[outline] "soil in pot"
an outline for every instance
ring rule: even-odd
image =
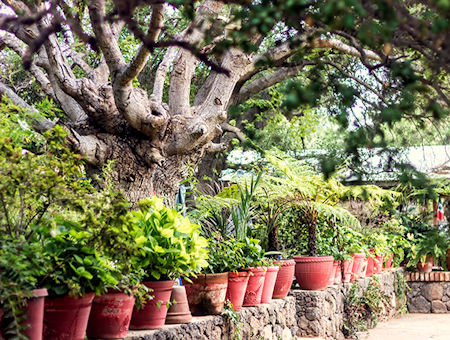
[[[243,302],[248,283],[250,275],[249,271],[242,271],[240,272],[230,272],[228,278],[228,285],[227,289],[226,298],[230,301],[233,306],[233,309],[236,311],[241,310]]]
[[[225,300],[228,283],[228,271],[227,273],[205,274],[199,274],[196,279],[192,279],[192,283],[183,280],[183,284],[185,287],[191,312],[194,315],[214,315],[221,314],[223,309]]]
[[[279,266],[269,266],[266,273],[261,299],[261,303],[266,303],[271,301],[278,272],[280,268]]]
[[[166,281],[151,281],[143,282],[142,284],[151,289],[150,295],[154,296],[152,300],[147,301],[147,302],[141,310],[134,307],[130,324],[130,329],[154,329],[161,328],[165,323],[167,312],[167,302],[169,302],[174,282],[173,280],[168,280]]]
[[[135,300],[133,296],[118,292],[119,293],[109,293],[98,296],[95,297],[92,304],[87,330],[87,335],[89,339],[120,339],[126,337],[128,330]]]
[[[362,277],[361,275],[362,269],[364,263],[363,263],[365,256],[365,254],[363,253],[354,253],[356,254],[352,254],[353,259],[352,274],[351,281],[354,281]]]
[[[334,274],[334,284],[340,284],[342,281],[342,276],[341,261],[335,261],[333,262]]]
[[[94,297],[94,293],[88,293],[79,298],[70,296],[45,298],[44,323],[44,331],[43,335],[44,339],[73,340],[84,340],[91,307]]]
[[[353,259],[351,260],[347,260],[343,262],[342,269],[341,269],[343,273],[342,274],[342,282],[350,282],[352,276],[353,260]]]
[[[168,324],[177,324],[188,323],[192,320],[192,316],[189,307],[186,291],[184,286],[173,286],[170,300],[173,304],[170,307],[168,311],[165,323]]]
[[[282,263],[278,272],[276,280],[272,297],[274,299],[281,299],[286,297],[289,292],[293,282],[295,271],[295,261],[292,259],[287,259],[285,260],[281,260]]]
[[[296,263],[295,272],[295,276],[298,284],[299,284],[301,289],[310,290],[320,290],[324,289],[328,286],[330,278],[332,274],[333,264],[334,260],[332,256],[320,256],[316,257],[302,256],[293,256]]]
[[[249,279],[243,302],[243,306],[255,306],[260,304],[263,290],[266,272],[266,267],[253,267],[248,269],[253,273]]]

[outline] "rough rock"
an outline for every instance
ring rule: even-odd
[[[441,301],[437,300],[431,302],[431,312],[434,313],[447,313],[447,308],[445,304]]]
[[[443,296],[444,288],[442,283],[438,282],[434,283],[427,283],[422,287],[421,292],[422,294],[428,301],[441,300]]]

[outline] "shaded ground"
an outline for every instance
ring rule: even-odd
[[[438,340],[450,340],[450,314],[409,314],[400,318],[381,323],[378,324],[376,328],[370,330],[367,337],[361,337],[362,339],[369,340],[425,340],[429,339]]]

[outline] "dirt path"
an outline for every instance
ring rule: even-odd
[[[429,339],[436,340],[450,340],[450,314],[409,314],[398,319],[391,320],[383,323],[379,323],[376,328],[369,330],[368,336],[366,338],[362,337],[360,338],[367,340],[425,340]]]

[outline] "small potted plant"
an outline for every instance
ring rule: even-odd
[[[420,238],[417,244],[412,247],[411,259],[408,265],[417,266],[418,271],[423,272],[431,272],[434,265],[444,264],[446,253],[449,246],[449,242],[445,235],[441,232],[436,229],[427,233]]]
[[[6,235],[2,235],[0,242],[0,304],[4,318],[5,335],[9,337],[24,336],[32,340],[42,340],[44,305],[44,300],[47,295],[47,290],[43,288],[38,289],[38,278],[44,274],[46,264],[45,257],[39,244],[33,240],[26,241],[8,238]],[[0,317],[0,324],[3,318]]]
[[[250,272],[250,276],[244,297],[243,306],[254,306],[260,304],[263,290],[266,272],[266,267],[267,263],[264,259],[264,252],[258,240],[246,237],[241,242],[240,240],[239,245],[243,250],[245,261],[248,267],[246,269]]]
[[[234,240],[216,233],[208,240],[208,264],[197,277],[192,279],[192,282],[183,279],[183,285],[185,286],[190,308],[193,315],[214,315],[221,314],[223,309],[228,289],[229,276],[229,272],[237,272],[243,262],[239,258],[239,255],[242,259],[242,250],[237,247]],[[248,276],[233,275],[232,285],[229,294],[233,303],[239,308],[239,301],[234,298],[240,293],[235,291],[238,282],[236,278],[243,278],[244,282],[248,280]]]
[[[162,198],[154,196],[150,199],[145,199],[138,202],[138,211],[131,211],[126,218],[126,225],[128,225],[136,243],[139,247],[132,257],[132,261],[135,266],[144,270],[143,284],[152,290],[153,299],[147,302],[142,309],[135,308],[133,314],[130,326],[131,329],[152,329],[159,328],[164,325],[173,284],[175,279],[181,276],[188,277],[200,272],[202,268],[207,267],[207,240],[199,234],[200,226],[192,223],[179,212],[164,205]]]

